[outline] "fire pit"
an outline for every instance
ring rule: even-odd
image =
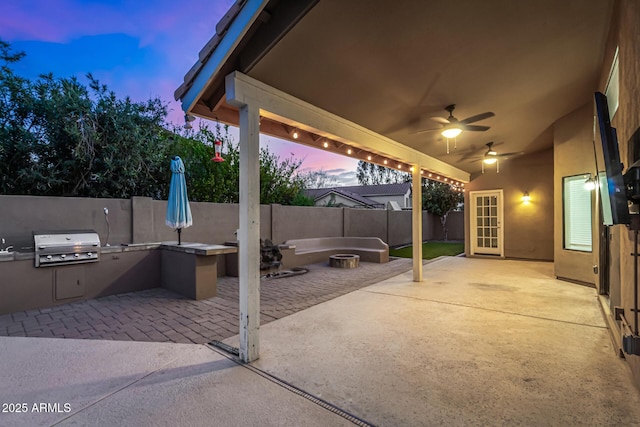
[[[360,259],[359,255],[353,254],[337,254],[329,256],[329,260],[330,266],[336,268],[341,268],[348,269],[357,268],[359,265],[359,259]]]

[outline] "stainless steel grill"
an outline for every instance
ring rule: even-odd
[[[35,256],[35,267],[41,267],[62,265],[95,262],[99,260],[100,250],[100,242],[98,234],[93,230],[74,230],[72,231],[56,231],[34,232]]]

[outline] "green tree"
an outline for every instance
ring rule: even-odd
[[[370,185],[389,184],[409,182],[411,181],[411,174],[364,161],[359,161],[356,172],[358,181],[360,185]]]
[[[152,99],[144,103],[134,103],[128,98],[120,99],[89,74],[89,88],[74,78],[57,78],[50,74],[41,76],[33,81],[15,75],[10,66],[23,57],[24,53],[13,53],[9,44],[0,40],[0,59],[3,63],[0,72],[0,185],[0,192],[4,194],[19,194],[67,196],[106,197],[156,196],[164,171],[163,146],[166,141],[163,126],[167,107],[158,99]]]
[[[228,127],[217,125],[214,131],[205,126],[196,131],[183,132],[175,128],[166,156],[179,155],[185,164],[189,196],[190,200],[223,203],[239,203],[239,146],[233,142],[228,133]],[[309,206],[313,205],[313,200],[303,195],[306,183],[304,175],[298,172],[303,161],[292,157],[282,160],[264,147],[259,153],[260,173],[260,203],[265,204],[304,205]],[[211,160],[215,153],[215,140],[222,141],[221,155],[226,161],[218,163]]]
[[[448,215],[451,211],[460,207],[464,200],[463,193],[456,190],[449,184],[426,179],[423,180],[422,195],[423,209],[440,217],[443,233],[443,240],[448,240],[446,225]]]
[[[340,182],[334,177],[330,175],[322,169],[314,171],[310,171],[302,175],[305,181],[306,188],[312,188],[316,189],[321,188],[330,188],[340,186]]]
[[[0,39],[0,194],[13,194],[128,198],[132,196],[146,196],[158,199],[167,197],[170,178],[170,157],[180,155],[186,163],[190,200],[226,203],[237,203],[239,199],[239,147],[231,141],[225,128],[216,127],[214,132],[205,127],[195,131],[186,131],[180,128],[169,128],[166,122],[167,106],[158,98],[144,102],[133,102],[128,97],[121,99],[91,75],[87,75],[89,85],[84,85],[74,78],[57,78],[52,75],[43,75],[32,81],[16,75],[10,67],[25,56],[22,52],[13,52],[9,44]],[[261,203],[271,203],[312,205],[313,201],[304,196],[305,180],[299,169],[302,161],[291,158],[282,160],[264,148],[260,154]],[[223,142],[224,163],[211,162],[214,153],[214,142],[217,138]]]

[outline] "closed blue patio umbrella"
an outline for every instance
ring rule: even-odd
[[[170,185],[167,208],[166,221],[166,225],[178,231],[178,244],[181,245],[181,230],[192,225],[192,217],[187,194],[185,175],[185,168],[180,156],[174,156],[171,161],[171,169],[172,175]]]

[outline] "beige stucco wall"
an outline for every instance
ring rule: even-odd
[[[554,174],[555,202],[554,206],[555,242],[555,255],[554,270],[557,277],[594,284],[597,277],[593,271],[594,257],[597,252],[595,227],[592,226],[593,252],[584,252],[564,249],[563,228],[563,177],[579,175],[584,175],[595,172],[595,161],[593,145],[593,101],[590,102],[559,120],[553,125],[554,151],[555,149]],[[595,193],[592,193],[592,213],[596,203]]]
[[[16,251],[33,251],[33,230],[94,229],[99,233],[102,245],[106,244],[106,225],[103,208],[108,207],[111,226],[110,245],[177,240],[177,234],[165,224],[166,202],[144,197],[134,197],[130,200],[23,196],[0,196],[0,236],[7,239],[6,245],[13,245]],[[269,238],[278,243],[291,239],[343,236],[378,237],[393,246],[411,243],[411,211],[401,211],[271,205],[261,205],[261,237]],[[238,204],[225,204],[198,202],[190,202],[194,224],[182,231],[182,241],[222,244],[227,241],[237,240],[234,234],[238,227],[239,209]],[[423,240],[439,240],[443,238],[439,218],[423,211]],[[447,224],[450,240],[461,240],[463,235],[462,212],[450,212]]]
[[[604,56],[599,90],[604,91],[607,77],[610,69],[615,47],[619,45],[619,61],[620,89],[619,108],[613,119],[612,124],[617,130],[621,158],[627,167],[627,158],[628,150],[627,141],[640,125],[640,2],[636,0],[619,0],[616,4],[607,50]],[[612,271],[611,278],[612,294],[619,291],[620,299],[620,306],[624,307],[625,317],[632,323],[633,316],[631,310],[634,305],[634,270],[632,253],[634,249],[633,240],[633,234],[624,225],[613,226],[614,242],[619,241],[620,245],[612,245],[612,268],[619,266],[619,271]],[[636,384],[640,387],[640,356],[625,355],[634,375]],[[614,329],[613,333],[619,335],[618,323],[613,321],[609,323]]]
[[[351,237],[378,237],[385,242],[388,241],[387,218],[387,211],[378,209],[373,210],[363,209],[344,209],[344,236]]]
[[[553,164],[554,152],[552,148],[543,151],[524,155],[505,160],[500,163],[500,172],[496,173],[495,167],[488,167],[484,174],[475,177],[465,187],[465,206],[469,206],[469,192],[474,191],[503,189],[504,214],[503,223],[505,257],[541,260],[554,260],[553,237],[554,233],[553,210],[554,191],[553,182]],[[470,255],[470,227],[466,226],[464,232],[466,254]],[[530,194],[531,200],[530,204],[524,204],[521,199],[525,191]],[[465,224],[470,224],[470,209],[465,209]],[[546,131],[541,137],[551,139],[551,133]]]
[[[34,231],[93,229],[98,233],[104,245],[107,235],[107,226],[103,209],[108,207],[110,228],[109,243],[131,242],[131,200],[123,199],[77,198],[16,196],[1,195],[0,200],[0,238],[5,238],[8,244],[13,245],[15,251],[29,247],[33,251],[33,239],[32,235]]]
[[[343,217],[343,208],[306,207],[296,206],[292,206],[272,205],[272,214],[273,218],[272,231],[272,238],[275,243],[280,243],[292,239],[298,239],[318,237],[338,237],[343,235],[344,226]]]

